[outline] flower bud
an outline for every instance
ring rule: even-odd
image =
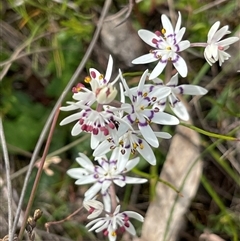
[[[114,100],[117,94],[117,89],[111,84],[107,84],[109,85],[106,85],[102,87],[97,89],[95,93],[96,94],[96,98],[99,104],[108,104]]]
[[[100,201],[94,200],[87,200],[83,202],[83,204],[84,208],[88,211],[90,215],[86,218],[91,219],[98,217],[102,212],[103,210],[103,205]]]

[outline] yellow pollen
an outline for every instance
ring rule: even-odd
[[[144,97],[147,97],[148,94],[145,92],[145,94],[144,92],[142,96]]]
[[[143,110],[144,110],[144,106],[141,106],[140,109]]]
[[[111,234],[111,236],[116,237],[117,236],[115,231],[114,230]]]
[[[171,50],[171,47],[169,46],[165,49],[170,50]]]
[[[99,77],[99,80],[102,80],[104,77],[102,73]]]
[[[136,149],[138,145],[136,144],[138,143],[133,143],[133,148]]]
[[[166,29],[163,28],[161,31],[162,34],[165,34],[166,33]]]
[[[139,123],[139,120],[136,118],[135,122],[138,123]]]
[[[142,143],[139,145],[140,149],[143,149],[144,147],[144,145]]]
[[[91,81],[91,77],[90,76],[86,76],[84,80],[85,83],[90,83]]]
[[[119,145],[123,146],[123,140],[120,140],[119,143]]]

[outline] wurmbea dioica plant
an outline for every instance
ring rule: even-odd
[[[140,157],[132,158],[132,155],[139,154],[151,165],[156,165],[156,158],[152,149],[159,146],[158,138],[169,139],[171,135],[165,132],[157,132],[152,129],[153,124],[164,125],[178,125],[180,119],[187,121],[189,117],[186,107],[180,100],[179,95],[205,95],[208,90],[199,86],[188,84],[177,85],[179,74],[183,77],[187,76],[188,71],[186,62],[181,56],[181,52],[190,47],[204,47],[204,57],[210,65],[218,61],[220,65],[231,56],[226,51],[231,44],[240,39],[236,37],[231,37],[221,40],[223,36],[230,33],[227,25],[218,30],[221,22],[216,22],[209,31],[207,43],[191,43],[187,40],[182,40],[186,28],[181,26],[181,14],[179,13],[175,29],[166,15],[161,16],[163,29],[154,33],[147,30],[139,30],[139,35],[142,40],[154,48],[147,54],[133,60],[132,64],[144,64],[158,61],[156,67],[151,71],[146,70],[142,75],[137,86],[130,89],[120,70],[115,80],[111,80],[113,60],[110,55],[105,76],[93,68],[89,68],[89,74],[83,82],[90,85],[89,89],[82,83],[77,84],[73,89],[73,98],[77,102],[67,102],[68,106],[60,108],[64,111],[77,111],[60,122],[61,126],[75,121],[71,134],[75,136],[83,132],[91,134],[91,141],[90,145],[93,150],[93,161],[81,152],[76,160],[81,167],[68,170],[67,174],[76,180],[75,185],[93,184],[86,192],[83,204],[89,213],[88,219],[94,219],[86,225],[89,231],[102,232],[111,241],[115,241],[118,235],[126,231],[132,235],[136,235],[135,229],[129,219],[132,218],[144,222],[143,216],[133,211],[120,211],[119,199],[116,195],[114,186],[123,187],[127,184],[139,184],[147,182],[145,178],[132,177],[126,174],[139,163]],[[168,83],[158,78],[168,63],[172,63],[178,73],[172,76]],[[174,114],[164,113],[167,103]],[[117,85],[119,85],[120,93],[120,100],[117,100]]]

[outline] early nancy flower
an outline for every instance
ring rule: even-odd
[[[78,135],[83,132],[91,133],[91,149],[95,149],[101,141],[105,140],[109,135],[114,138],[116,135],[117,129],[115,124],[115,120],[118,121],[122,121],[109,110],[105,111],[98,111],[94,110],[86,105],[83,105],[79,102],[76,103],[72,102],[68,102],[69,106],[59,108],[62,110],[67,111],[79,109],[83,109],[82,110],[67,117],[60,122],[60,125],[64,125],[72,122],[77,121],[72,130],[71,133],[74,136]]]
[[[213,24],[208,33],[207,47],[205,48],[204,52],[204,56],[208,63],[211,65],[217,61],[219,61],[219,62],[220,67],[224,61],[229,59],[232,56],[226,52],[225,51],[230,47],[228,46],[239,40],[239,38],[237,37],[230,37],[223,40],[220,39],[222,39],[224,35],[231,33],[228,29],[229,28],[228,26],[224,26],[218,30],[220,23],[218,20],[217,22]]]
[[[77,100],[81,103],[90,106],[96,101],[100,104],[107,104],[114,100],[117,94],[117,90],[114,85],[118,79],[119,77],[120,76],[115,77],[117,78],[111,82],[110,83],[111,74],[112,76],[113,60],[110,54],[109,58],[106,72],[105,76],[99,72],[99,71],[94,68],[90,68],[89,70],[90,76],[85,77],[84,82],[91,85],[91,90],[85,87],[85,85],[81,83],[77,84],[76,86],[72,88],[73,95],[73,99]]]
[[[156,135],[151,127],[151,123],[154,123],[162,125],[175,125],[179,124],[179,120],[175,117],[169,114],[160,111],[152,106],[152,104],[166,97],[170,94],[171,90],[167,87],[159,88],[154,88],[157,86],[149,85],[145,86],[145,81],[148,76],[148,69],[143,74],[139,82],[138,87],[133,89],[129,89],[125,80],[121,77],[124,87],[126,91],[126,95],[130,98],[131,103],[124,103],[121,105],[121,109],[128,114],[122,119],[132,125],[135,124],[138,126],[140,133],[149,144],[154,147],[158,147],[159,143]],[[124,131],[120,128],[128,128],[128,125],[120,125],[119,128],[120,131]]]
[[[134,236],[136,235],[136,231],[134,227],[130,221],[128,219],[133,218],[143,223],[144,219],[140,214],[139,214],[133,211],[128,211],[120,212],[120,206],[118,205],[115,210],[113,214],[107,214],[105,215],[107,216],[98,218],[90,222],[86,225],[87,228],[92,227],[88,230],[91,231],[95,230],[96,233],[102,232],[104,236],[108,237],[109,241],[114,241],[117,239],[117,235],[125,232],[126,231],[130,233],[130,234]]]
[[[148,78],[153,79],[160,75],[167,64],[167,62],[172,62],[174,66],[182,77],[186,77],[188,72],[186,64],[184,60],[178,53],[186,49],[190,46],[189,40],[181,41],[186,29],[184,27],[180,29],[181,23],[181,15],[179,11],[179,15],[175,29],[174,30],[172,24],[167,16],[163,14],[161,18],[163,27],[163,29],[154,33],[147,30],[139,30],[138,33],[141,39],[149,45],[156,49],[155,50],[151,50],[149,54],[144,55],[137,58],[132,61],[133,64],[143,64],[150,63],[155,61],[159,61],[158,63]]]
[[[103,204],[101,202],[94,199],[89,199],[91,200],[84,200],[83,203],[84,208],[86,208],[89,213],[88,217],[86,218],[91,219],[98,217],[102,212],[103,210]]]
[[[73,178],[78,179],[74,184],[79,185],[89,184],[93,183],[93,186],[88,189],[85,194],[85,199],[91,199],[101,190],[101,194],[105,194],[109,187],[113,183],[121,187],[125,186],[126,184],[143,183],[147,182],[147,179],[125,176],[125,173],[129,172],[133,168],[137,165],[139,161],[139,157],[129,160],[123,157],[116,148],[112,153],[111,157],[109,159],[105,156],[99,157],[95,157],[99,165],[94,165],[88,157],[82,153],[80,153],[80,157],[76,158],[76,160],[83,168],[74,168],[67,171],[67,174]]]
[[[154,107],[159,109],[160,111],[164,111],[166,106],[167,100],[168,98],[168,101],[172,110],[176,115],[176,116],[185,121],[189,120],[189,115],[187,109],[177,96],[185,94],[190,95],[204,95],[208,92],[205,88],[195,85],[189,85],[185,84],[181,85],[178,86],[178,73],[176,73],[165,86],[162,80],[158,78],[154,79],[153,82],[157,84],[160,88],[164,87],[168,87],[171,91],[167,98],[164,98],[154,104]]]

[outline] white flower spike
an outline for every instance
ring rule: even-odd
[[[221,66],[225,60],[227,60],[232,56],[226,52],[230,45],[234,43],[240,39],[237,37],[230,37],[223,40],[220,39],[222,39],[224,35],[231,33],[228,29],[229,28],[227,25],[222,27],[218,30],[220,23],[218,20],[217,22],[213,24],[208,33],[207,47],[205,48],[204,52],[204,56],[208,63],[211,65],[216,62],[219,61],[219,65]]]
[[[132,61],[133,64],[143,64],[150,63],[155,61],[159,61],[153,70],[148,79],[154,79],[160,75],[167,64],[167,62],[172,62],[172,63],[182,77],[186,77],[188,72],[186,64],[184,60],[178,53],[186,49],[190,46],[189,40],[181,41],[186,29],[184,27],[180,29],[181,21],[181,15],[179,11],[179,15],[175,29],[173,31],[173,27],[170,21],[166,15],[162,15],[161,19],[162,21],[163,28],[161,32],[159,31],[153,33],[147,30],[139,30],[138,34],[139,34],[140,38],[149,45],[156,49],[155,50],[151,50],[149,54],[144,55],[137,58]]]

